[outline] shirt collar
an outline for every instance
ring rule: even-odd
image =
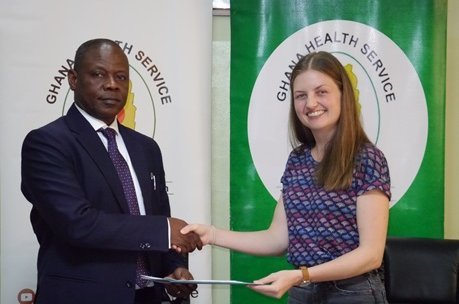
[[[117,117],[115,117],[114,121],[109,125],[107,127],[106,123],[92,116],[85,111],[75,103],[76,108],[77,108],[82,115],[90,124],[94,129],[96,131],[97,131],[102,128],[103,129],[107,128],[108,127],[112,128],[116,130],[117,134],[119,134],[119,130],[118,126]]]

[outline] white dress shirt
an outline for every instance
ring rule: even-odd
[[[76,107],[80,112],[83,116],[90,124],[94,129],[103,143],[106,149],[108,150],[108,140],[101,132],[97,132],[98,130],[107,128],[108,127],[112,128],[116,130],[116,134],[115,138],[117,145],[119,151],[127,163],[132,177],[135,189],[137,200],[139,206],[139,210],[141,215],[145,215],[145,208],[143,198],[137,176],[133,168],[126,146],[120,133],[119,134],[118,122],[116,118],[114,120],[112,124],[108,126],[102,121],[93,117],[86,112],[82,109],[75,103]]]

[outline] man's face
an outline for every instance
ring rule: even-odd
[[[121,49],[108,44],[104,44],[99,46],[89,49],[82,59],[79,71],[71,70],[68,75],[70,88],[74,91],[75,101],[82,109],[92,116],[103,121],[108,125],[112,123],[116,116],[122,109],[126,102],[128,92],[129,80],[129,66],[127,58]]]

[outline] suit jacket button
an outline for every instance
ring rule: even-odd
[[[126,283],[126,287],[128,288],[132,288],[134,285],[132,282],[128,281]]]

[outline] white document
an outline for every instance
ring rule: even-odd
[[[155,282],[161,283],[172,284],[217,284],[238,285],[265,285],[263,284],[257,284],[252,282],[248,282],[233,280],[181,280],[170,278],[162,278],[151,276],[142,275],[142,278],[148,280]]]

